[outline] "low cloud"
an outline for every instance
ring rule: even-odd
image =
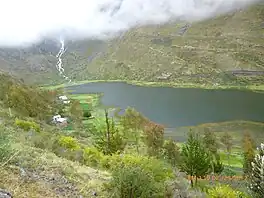
[[[258,1],[259,0],[1,0],[0,22],[1,26],[0,35],[0,47],[12,47],[27,46],[39,42],[44,38],[59,39],[60,35],[68,39],[83,39],[90,38],[105,39],[118,33],[129,29],[139,25],[154,24],[159,24],[174,20],[175,21],[182,19],[191,21],[200,20],[243,7]]]

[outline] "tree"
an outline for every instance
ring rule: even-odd
[[[140,133],[144,128],[145,125],[148,121],[148,119],[144,117],[141,113],[137,112],[135,109],[131,108],[127,108],[123,116],[116,116],[120,118],[119,119],[121,126],[123,126],[124,130],[126,134],[125,136],[129,139],[131,138],[135,142],[137,150],[138,154],[139,152],[139,148],[138,148],[140,137]]]
[[[69,110],[70,115],[75,124],[77,124],[77,126],[80,126],[82,122],[83,113],[83,109],[79,101],[77,100],[73,100],[70,105]]]
[[[251,163],[253,162],[255,156],[254,151],[254,146],[255,144],[249,133],[245,133],[243,139],[242,145],[243,147],[243,155],[244,159],[243,164],[243,168],[244,176],[245,176],[249,175],[252,169]]]
[[[202,141],[197,133],[190,131],[188,135],[188,139],[186,143],[183,145],[181,155],[181,170],[185,172],[190,176],[192,188],[193,186],[193,177],[195,177],[195,182],[197,185],[197,178],[199,177],[203,177],[209,172],[210,168],[210,158],[206,148],[205,147],[202,143]]]
[[[97,130],[99,131],[92,132],[94,136],[94,146],[100,151],[107,155],[112,155],[112,154],[117,152],[118,151],[123,151],[125,147],[126,143],[122,135],[118,129],[115,125],[114,120],[110,120],[108,115],[108,111],[106,109],[105,111],[105,121],[103,126],[102,129]]]
[[[209,150],[208,151],[214,155],[217,154],[218,148],[219,147],[216,136],[214,132],[209,130],[208,128],[205,128],[203,139],[205,147]]]
[[[217,155],[218,147],[219,147],[215,133],[208,128],[205,128],[204,131],[203,142],[210,156],[210,157],[212,172],[217,174],[222,172],[223,170],[223,165],[220,160],[218,153]]]
[[[148,154],[152,156],[156,156],[159,155],[163,145],[164,141],[164,128],[163,126],[150,121],[146,124],[146,125],[144,129],[144,141],[146,145],[148,148]]]
[[[263,198],[264,196],[264,144],[262,143],[258,149],[258,153],[256,154],[254,159],[252,163],[252,168],[251,173],[249,176],[249,185],[251,190],[256,198]]]
[[[177,165],[175,164],[179,164],[180,160],[180,150],[175,141],[171,139],[164,141],[163,149],[163,153],[168,162],[174,167]]]
[[[223,136],[221,138],[222,145],[223,143],[227,152],[228,160],[228,164],[230,167],[230,157],[231,151],[233,144],[232,140],[233,140],[231,135],[227,132],[225,132]]]

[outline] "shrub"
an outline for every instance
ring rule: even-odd
[[[36,132],[40,132],[40,125],[34,122],[28,121],[17,119],[15,121],[15,125],[20,128],[24,130],[24,131],[28,131],[32,129],[36,131]]]
[[[232,188],[226,185],[218,185],[213,188],[208,190],[208,198],[246,198],[248,197],[244,194],[242,192],[233,190]]]
[[[39,132],[41,133],[37,133],[32,136],[31,140],[33,144],[33,146],[39,148],[48,150],[53,151],[54,151],[54,147],[56,147],[58,146],[57,142],[58,138],[57,136],[50,136],[52,135],[48,132]]]
[[[160,160],[150,157],[131,155],[123,155],[121,156],[117,154],[110,156],[106,156],[102,158],[101,165],[103,168],[111,169],[110,170],[114,171],[116,167],[121,166],[119,165],[126,166],[134,166],[141,167],[142,169],[150,174],[152,174],[156,182],[163,182],[169,178],[173,178],[173,172],[171,166],[170,166],[166,163]]]
[[[71,151],[80,149],[80,147],[77,140],[75,138],[68,136],[63,136],[59,138],[58,143],[61,147],[71,150]]]
[[[88,166],[98,166],[103,158],[105,156],[95,148],[86,147],[84,150],[83,155],[83,163]]]
[[[108,184],[108,189],[113,193],[112,197],[124,198],[131,197],[139,198],[156,197],[161,197],[164,193],[163,183],[158,184],[155,180],[153,176],[147,172],[141,167],[138,167],[134,165],[131,164],[127,166],[119,166],[113,171],[112,178],[109,185]]]

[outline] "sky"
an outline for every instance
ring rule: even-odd
[[[0,25],[1,23],[0,36],[0,47],[14,47],[29,46],[37,43],[46,38],[59,40],[60,38],[73,40],[98,38],[96,39],[107,39],[111,36],[115,36],[121,31],[126,31],[136,26],[162,24],[171,21],[176,21],[182,19],[190,21],[195,21],[200,20],[230,11],[241,8],[251,3],[257,2],[259,0],[1,0]]]

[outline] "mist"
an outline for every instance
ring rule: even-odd
[[[0,22],[1,26],[0,33],[0,47],[26,47],[39,42],[46,38],[59,40],[60,37],[70,40],[90,39],[94,38],[99,39],[107,39],[114,36],[123,31],[126,31],[136,26],[163,24],[170,21],[186,20],[191,22],[204,19],[247,6],[259,0],[1,0]]]

